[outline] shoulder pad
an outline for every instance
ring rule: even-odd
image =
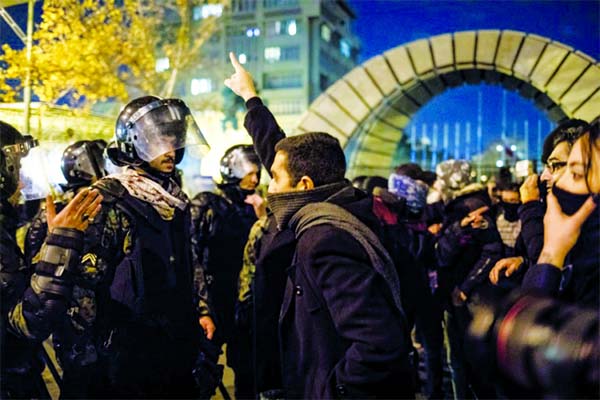
[[[117,199],[122,198],[126,191],[126,189],[117,179],[109,178],[104,178],[94,183],[93,188],[99,189],[104,198],[104,202],[113,202]]]

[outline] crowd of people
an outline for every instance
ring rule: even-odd
[[[28,218],[19,204],[20,162],[38,142],[0,120],[0,164],[1,394],[3,398],[211,398],[218,388],[229,397],[221,382],[223,367],[216,363],[223,348],[235,376],[235,399],[342,398],[450,398],[596,397],[599,389],[598,305],[600,277],[600,142],[598,121],[567,120],[550,133],[543,144],[543,174],[529,176],[522,182],[498,181],[495,191],[477,182],[468,160],[446,160],[430,172],[413,163],[398,165],[388,177],[362,176],[347,180],[345,155],[338,140],[324,131],[286,136],[254,87],[252,77],[231,53],[234,72],[224,84],[244,100],[247,110],[244,125],[254,145],[235,145],[222,155],[216,192],[184,193],[178,164],[188,146],[206,143],[187,105],[181,100],[145,96],[129,102],[118,115],[113,141],[87,140],[72,144],[63,151],[62,170],[66,180],[60,202],[51,196]],[[552,337],[526,337],[525,331],[536,331],[541,303],[573,310],[553,326],[566,340],[552,342]],[[543,371],[530,371],[533,364],[548,368],[557,364],[565,376],[584,376],[556,393]],[[270,176],[266,197],[258,191],[262,166]],[[534,353],[542,345],[545,362],[518,362]],[[482,318],[486,303],[506,312]],[[25,245],[18,246],[16,230],[27,226]],[[426,378],[421,384],[418,373],[419,355],[425,364]],[[567,315],[588,315],[588,324],[567,319]],[[445,385],[444,364],[448,367],[451,386]],[[106,162],[122,168],[109,175]],[[567,338],[590,337],[589,342]],[[485,353],[478,349],[485,337]]]

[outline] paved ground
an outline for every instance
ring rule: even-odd
[[[233,399],[235,398],[234,393],[234,374],[233,370],[226,365],[226,358],[225,354],[226,344],[223,348],[223,352],[219,359],[219,364],[224,365],[225,367],[223,379],[223,383],[230,397]],[[224,398],[221,392],[218,389],[216,395],[212,397],[212,400],[223,400]]]
[[[225,365],[223,380],[224,385],[231,398],[235,400],[234,391],[234,373],[232,369],[226,366],[226,362],[225,351],[223,351],[219,359],[219,364]],[[446,365],[444,365],[444,383],[446,395],[445,398],[450,399],[452,398],[451,394],[452,392],[450,380],[450,373]],[[421,385],[424,386],[426,377],[425,373],[424,356],[422,348],[417,347],[420,356],[419,369],[419,378],[421,381]],[[213,396],[211,400],[223,400],[224,398],[221,392],[217,389],[217,393]],[[416,400],[426,399],[426,397],[420,392],[416,394]]]

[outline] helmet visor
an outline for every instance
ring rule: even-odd
[[[208,150],[208,144],[185,103],[178,99],[163,99],[152,102],[141,108],[132,115],[128,123],[130,136],[138,156],[144,161],[149,162],[166,153],[191,146],[200,146],[203,152]]]
[[[43,144],[30,150],[27,156],[21,159],[20,177],[21,187],[21,192],[26,200],[33,200],[42,198],[51,193],[62,192],[60,185],[67,183],[60,167],[64,144],[49,142],[44,142]]]

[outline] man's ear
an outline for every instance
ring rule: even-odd
[[[306,176],[302,176],[296,186],[297,191],[298,190],[310,190],[315,188],[314,183],[312,179],[308,176],[304,175]]]

